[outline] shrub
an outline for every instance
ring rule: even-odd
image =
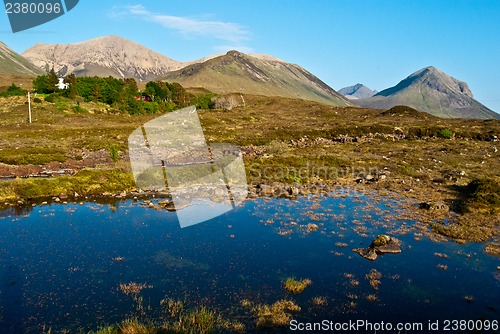
[[[447,129],[441,129],[438,133],[438,137],[447,139],[451,139],[453,135],[453,132],[451,130]]]
[[[13,83],[12,84],[12,85],[8,87],[6,91],[1,93],[0,92],[0,96],[6,97],[13,96],[22,96],[27,94],[27,91],[17,86]]]
[[[52,94],[51,94],[47,96],[46,95],[45,100],[47,102],[54,103],[55,101],[55,96]]]
[[[35,97],[33,101],[36,103],[42,103],[42,100],[40,98],[36,97]]]
[[[211,98],[216,96],[216,94],[206,94],[199,96],[194,99],[194,104],[195,104],[197,108],[201,109],[205,109],[205,110],[214,108],[214,103]]]
[[[62,102],[57,102],[56,105],[56,109],[60,111],[64,111],[69,109],[68,105],[66,103]]]
[[[88,110],[84,108],[79,106],[80,105],[76,105],[71,108],[74,112],[79,113],[88,113]]]
[[[158,112],[159,108],[159,107],[158,103],[154,102],[142,102],[144,112],[148,114],[154,114]]]

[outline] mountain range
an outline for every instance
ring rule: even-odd
[[[348,101],[316,77],[299,66],[290,64],[269,55],[246,55],[235,51],[229,52],[225,55],[214,55],[189,62],[179,62],[146,48],[136,43],[117,36],[107,36],[73,44],[36,44],[21,55],[46,72],[53,68],[61,77],[73,72],[78,76],[111,76],[119,78],[132,77],[140,81],[146,81],[159,79],[178,82],[187,87],[202,87],[216,93],[226,93],[233,92],[258,94],[268,96],[279,96],[306,99],[341,106],[351,105]]]
[[[375,91],[370,89],[362,84],[358,83],[358,84],[340,89],[338,93],[344,96],[349,99],[354,100],[368,98],[373,96],[378,93],[375,89]]]
[[[230,51],[226,54],[201,63],[193,64],[179,70],[168,73],[160,77],[164,81],[177,82],[186,87],[203,87],[213,92],[225,94],[234,92],[255,94],[267,96],[280,96],[315,101],[340,106],[346,106],[351,105],[349,101],[308,71],[297,65],[284,62],[268,56],[253,56],[244,54],[237,51]]]
[[[182,63],[176,61],[136,43],[117,36],[106,36],[72,44],[37,44],[22,53],[24,57],[40,68],[47,72],[53,68],[61,77],[74,72],[78,76],[111,76],[120,78],[131,77],[141,81],[146,81],[182,67]]]
[[[397,85],[386,89],[369,98],[356,100],[356,104],[363,107],[382,109],[388,109],[398,105],[407,105],[420,111],[427,112],[438,117],[451,118],[495,118],[500,119],[500,115],[494,112],[474,99],[473,95],[466,83],[458,80],[432,66],[417,71],[398,83]]]
[[[344,88],[337,92],[305,69],[299,66],[265,54],[246,54],[236,51],[231,51],[225,54],[213,55],[189,62],[179,62],[136,43],[117,36],[107,36],[73,44],[37,44],[24,52],[22,56],[9,49],[5,44],[0,43],[0,74],[20,74],[30,76],[35,76],[52,68],[61,76],[73,73],[79,76],[111,76],[119,78],[132,77],[139,81],[162,80],[177,82],[186,87],[202,87],[214,93],[245,93],[269,96],[279,96],[316,101],[337,106],[357,106],[380,109],[388,109],[397,105],[405,105],[441,117],[482,118],[500,118],[500,116],[474,99],[472,93],[465,82],[460,81],[431,66],[420,70],[410,75],[395,86],[377,93],[360,84]]]

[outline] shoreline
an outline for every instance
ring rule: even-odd
[[[248,196],[245,201],[257,198],[283,198],[291,200],[296,200],[310,196],[340,197],[347,196],[373,196],[376,200],[387,196],[398,200],[404,207],[404,216],[428,227],[431,233],[451,239],[458,243],[475,242],[491,243],[495,245],[500,243],[500,232],[497,227],[500,223],[499,217],[477,213],[458,213],[444,203],[445,198],[425,187],[412,187],[410,183],[399,180],[392,180],[376,178],[365,176],[365,178],[343,179],[325,181],[309,182],[303,184],[282,182],[269,180],[249,180]],[[132,174],[117,170],[106,170],[105,175],[109,173],[118,180],[126,180],[127,182],[119,183],[113,182],[112,187],[104,188],[95,187],[95,178],[85,192],[70,191],[71,186],[76,184],[85,187],[80,178],[79,173],[89,176],[101,174],[101,181],[103,170],[84,169],[71,176],[59,176],[47,178],[29,178],[0,181],[0,210],[13,209],[24,210],[44,205],[95,202],[105,204],[112,204],[118,201],[131,200],[149,202],[151,209],[175,211],[172,207],[170,193],[166,191],[155,191],[138,189],[134,186]],[[61,179],[72,181],[64,184],[68,187],[50,194],[39,194],[35,196],[5,196],[5,188],[13,183],[22,188],[23,183],[34,184],[48,182],[60,183]],[[153,199],[166,200],[162,205],[151,203]],[[418,199],[426,193],[426,201],[420,203]],[[166,206],[169,201],[170,207]]]

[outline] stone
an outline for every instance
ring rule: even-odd
[[[54,200],[54,202],[58,203],[62,201],[61,200],[59,197],[56,197]]]
[[[380,255],[387,254],[392,254],[401,253],[401,243],[398,239],[382,234],[377,236],[367,248],[356,248],[352,250],[368,260],[373,261]]]
[[[158,205],[162,208],[168,207],[166,206],[170,204],[171,203],[167,200],[162,200],[164,201],[160,201],[159,200]]]
[[[291,185],[286,187],[286,190],[290,196],[298,196],[300,192],[300,190],[298,186],[295,185]]]
[[[358,253],[359,254],[363,257],[371,261],[375,261],[378,256],[376,252],[373,248],[369,248],[369,247],[367,248],[357,248],[353,249],[353,251]]]
[[[273,187],[269,185],[263,184],[259,184],[257,187],[257,191],[259,195],[266,196],[270,196],[274,195]]]
[[[65,193],[61,193],[59,196],[60,199],[67,199],[68,197],[69,196]]]
[[[449,206],[441,202],[435,202],[437,203],[432,203],[430,206],[430,210],[443,211],[449,211]]]
[[[419,207],[422,209],[435,211],[439,211],[448,212],[449,210],[449,206],[444,203],[440,202],[423,202],[419,204]]]

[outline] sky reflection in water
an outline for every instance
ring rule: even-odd
[[[161,316],[159,302],[164,296],[189,300],[192,305],[201,304],[216,308],[229,317],[238,316],[243,323],[253,324],[250,310],[238,307],[242,298],[258,303],[270,303],[283,298],[293,298],[302,308],[296,319],[309,321],[326,319],[338,321],[365,319],[372,321],[423,321],[442,319],[499,319],[500,282],[497,270],[498,258],[484,254],[484,244],[457,245],[453,242],[433,242],[412,227],[415,221],[397,219],[402,216],[397,200],[347,196],[335,198],[315,197],[296,200],[278,199],[256,199],[248,201],[236,210],[199,225],[180,229],[175,213],[145,208],[141,202],[125,201],[111,205],[92,203],[42,206],[20,216],[6,210],[0,214],[0,327],[3,332],[38,332],[43,323],[55,330],[64,328],[94,330],[101,324],[117,322],[134,312],[133,301],[119,290],[119,284],[131,282],[146,283],[149,287],[142,291],[145,305],[151,305],[148,315],[153,318]],[[368,246],[378,233],[390,234],[403,241],[402,254],[382,256],[372,263],[352,252],[352,248]],[[287,277],[308,278],[314,283],[299,295],[289,296],[281,286]],[[381,283],[376,291],[365,277],[373,268],[382,274]],[[314,306],[312,299],[319,296],[327,298],[327,306]],[[318,224],[317,231],[307,231],[307,224]],[[473,297],[470,303],[464,299]],[[377,298],[370,302],[369,296]]]

